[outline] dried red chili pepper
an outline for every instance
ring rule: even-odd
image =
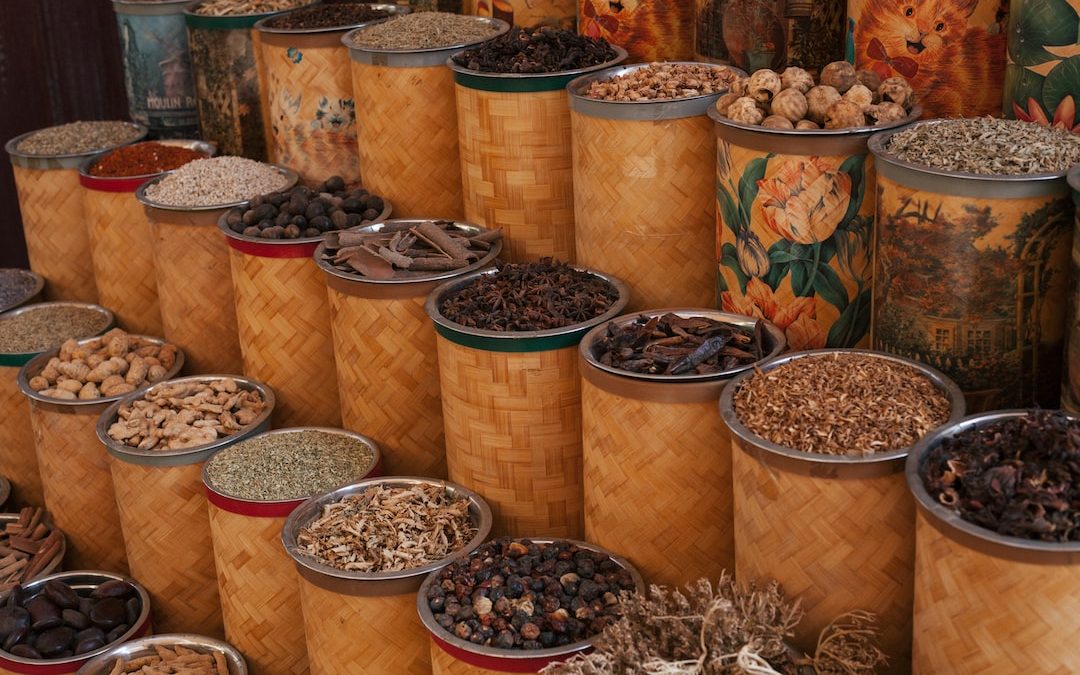
[[[206,153],[183,147],[151,142],[145,142],[118,148],[93,164],[89,171],[90,175],[104,177],[128,177],[154,174],[175,169],[196,159],[202,159],[208,157]]]

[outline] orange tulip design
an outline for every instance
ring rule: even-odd
[[[849,174],[832,169],[817,156],[808,159],[788,162],[771,178],[757,181],[759,189],[757,199],[762,207],[766,224],[776,233],[789,241],[801,244],[812,244],[823,241],[832,236],[848,209],[852,184]]]
[[[795,297],[789,292],[778,291],[774,293],[768,285],[759,279],[752,278],[747,282],[746,295],[739,297],[726,290],[721,295],[723,311],[769,320],[786,333],[789,349],[793,350],[816,349],[824,347],[828,338],[825,332],[815,320],[816,308],[814,297]]]

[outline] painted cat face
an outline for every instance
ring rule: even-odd
[[[881,9],[878,19],[882,25],[880,32],[876,31],[873,36],[879,39],[890,57],[905,57],[921,61],[938,58],[943,48],[950,43],[961,40],[967,29],[967,19],[975,10],[979,0],[894,0],[883,7],[872,1],[866,9],[876,11]]]

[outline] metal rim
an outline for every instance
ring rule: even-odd
[[[70,301],[51,301],[53,302],[35,303],[5,312],[0,316],[0,321],[50,307],[66,307],[93,311],[99,313],[106,319],[106,324],[97,335],[107,331],[115,322],[115,317],[110,310],[95,304]],[[47,350],[27,352],[0,352],[0,357],[5,357],[13,359],[24,359],[28,360],[40,354],[57,347],[51,347]]]
[[[475,16],[467,16],[479,23],[488,23],[498,30],[487,37],[468,42],[458,43],[441,47],[406,49],[395,49],[370,47],[354,44],[352,41],[355,36],[372,26],[366,25],[360,28],[354,29],[342,36],[342,43],[352,52],[359,52],[367,54],[392,55],[433,54],[446,51],[457,52],[500,36],[509,31],[510,24],[503,20],[491,17]],[[390,17],[393,20],[401,17]]]
[[[949,426],[963,416],[963,394],[957,385],[939,371],[924,364],[907,358],[865,349],[821,349],[790,353],[737,375],[722,392],[719,404],[722,418],[733,437],[752,447],[759,448],[771,454],[810,465],[881,465],[905,458],[916,446],[867,455],[834,455],[803,451],[778,445],[754,433],[742,423],[735,411],[734,396],[745,381],[758,373],[766,373],[780,366],[801,358],[826,356],[836,354],[859,354],[911,367],[934,384],[949,400],[952,405],[949,419],[941,426]]]
[[[199,455],[208,455],[226,446],[248,437],[248,435],[268,424],[276,402],[274,394],[270,387],[256,380],[236,375],[211,374],[180,377],[156,383],[151,386],[124,396],[110,405],[100,416],[95,428],[97,437],[110,454],[123,458],[157,459],[156,463]],[[254,421],[230,435],[217,439],[211,443],[175,450],[141,450],[127,446],[112,439],[107,433],[108,429],[117,419],[120,408],[145,397],[161,386],[191,383],[208,383],[225,379],[232,379],[236,381],[239,388],[258,392],[266,404]]]
[[[745,370],[750,370],[777,357],[787,345],[783,332],[768,320],[761,320],[763,327],[762,337],[767,338],[771,345],[762,347],[767,349],[767,353],[760,359],[751,364],[711,374],[662,375],[631,372],[601,363],[594,353],[594,347],[611,323],[621,327],[632,323],[642,316],[656,317],[671,313],[683,318],[693,318],[700,317],[712,319],[745,328],[753,329],[758,320],[750,317],[711,309],[689,308],[672,308],[636,312],[622,315],[595,327],[586,334],[581,341],[579,349],[584,360],[592,367],[626,379],[668,383],[696,382],[728,379]]]
[[[0,272],[14,272],[21,275],[31,277],[34,281],[33,290],[23,298],[12,302],[7,305],[0,306],[0,315],[14,309],[18,308],[42,293],[45,281],[42,276],[32,271],[19,268],[1,268]]]
[[[76,590],[91,590],[106,582],[116,580],[127,582],[134,588],[141,604],[140,613],[133,626],[115,641],[96,650],[80,655],[56,659],[28,659],[14,655],[4,650],[0,650],[0,658],[18,664],[34,668],[43,668],[81,664],[100,655],[129,640],[148,627],[150,615],[150,598],[146,590],[132,578],[110,572],[98,570],[60,572],[40,578],[22,585],[25,590],[35,591],[49,581],[57,580],[66,582]]]
[[[43,521],[49,527],[50,531],[55,531],[59,533],[60,537],[60,548],[54,559],[37,575],[24,583],[30,583],[51,575],[57,573],[58,568],[60,567],[66,554],[66,537],[63,532],[56,527],[55,523],[52,522],[51,515],[46,511]],[[17,522],[21,515],[17,513],[0,513],[0,524],[5,524],[11,522]],[[0,489],[0,507],[4,504],[6,497]],[[0,604],[2,604],[7,594],[4,592],[0,592]],[[0,482],[7,481],[1,475]]]
[[[628,52],[623,47],[610,43],[610,47],[617,53],[615,57],[599,64],[565,71],[538,73],[501,73],[472,70],[454,63],[453,58],[465,50],[459,51],[448,58],[446,64],[457,73],[481,78],[522,80],[534,80],[557,77],[562,78],[584,74],[609,68],[619,63],[628,57]]]
[[[193,212],[233,208],[248,204],[252,198],[262,195],[254,195],[248,199],[227,203],[214,205],[192,206],[169,205],[156,202],[146,196],[147,188],[156,184],[174,172],[166,172],[142,184],[135,192],[136,199],[145,206],[168,211]],[[280,174],[286,178],[286,184],[278,191],[286,191],[294,187],[299,179],[298,174],[293,170],[278,164],[263,163],[272,167]]]
[[[166,647],[178,645],[195,649],[215,650],[224,653],[230,672],[222,675],[246,675],[248,671],[246,662],[240,652],[230,644],[215,638],[185,633],[174,633],[143,637],[116,646],[86,662],[74,675],[104,675],[109,672],[113,661],[118,658],[127,660],[153,654],[153,647],[160,645]]]
[[[218,228],[230,239],[262,245],[273,246],[304,244],[312,244],[323,242],[328,232],[315,237],[301,237],[293,239],[272,239],[255,237],[237,233],[230,228],[226,222],[228,212],[224,212],[218,220]],[[384,198],[384,208],[377,218],[371,221],[362,221],[367,224],[356,227],[364,227],[383,222],[392,214],[392,203]],[[334,230],[339,232],[349,230]]]
[[[203,484],[210,491],[234,501],[255,505],[283,505],[302,502],[313,496],[312,494],[291,498],[263,500],[246,498],[231,494],[215,487],[209,476],[209,469],[212,463],[224,452],[245,442],[268,437],[285,436],[309,432],[319,432],[347,437],[360,442],[372,450],[373,455],[370,464],[366,469],[365,475],[380,464],[382,457],[381,449],[377,442],[367,436],[344,429],[328,427],[312,426],[310,427],[295,427],[262,432],[245,438],[221,450],[205,462],[200,473]],[[336,486],[330,489],[337,489],[342,486]]]
[[[919,473],[927,454],[944,440],[966,431],[1025,416],[1034,411],[1025,409],[1011,409],[970,415],[936,430],[919,441],[911,450],[905,464],[905,473],[908,485],[918,505],[930,519],[950,530],[956,530],[991,545],[1020,552],[1047,554],[1080,554],[1080,542],[1059,543],[1028,539],[1000,534],[965,520],[957,513],[941,504],[929,494]]]
[[[594,98],[585,95],[591,83],[610,81],[616,77],[659,65],[678,65],[701,66],[716,70],[727,70],[739,77],[746,77],[746,73],[740,69],[730,65],[695,61],[665,61],[657,63],[640,63],[615,66],[579,77],[571,81],[567,86],[572,105],[577,100],[606,106],[623,107],[655,107],[655,104],[666,104],[699,102],[710,99],[715,100],[727,90],[715,93],[669,99],[645,99],[634,101],[617,101]]]
[[[502,241],[500,238],[484,256],[465,268],[443,272],[432,272],[430,276],[405,277],[382,280],[365,277],[358,273],[352,274],[336,268],[324,260],[325,240],[320,244],[313,254],[313,259],[323,272],[328,275],[349,281],[377,285],[403,285],[403,284],[439,281],[455,278],[486,267],[497,258],[502,248]],[[387,225],[409,223],[419,224],[433,220],[421,218],[400,218],[347,229],[340,232],[377,233]],[[452,225],[459,231],[479,234],[489,229],[477,225],[454,220]]]
[[[816,138],[829,138],[859,136],[870,136],[871,140],[880,132],[890,131],[894,132],[918,120],[922,114],[922,107],[916,104],[905,118],[882,125],[872,125],[839,129],[779,129],[739,123],[721,115],[714,107],[710,107],[707,113],[710,118],[718,124],[738,130],[763,133],[780,138],[787,137],[793,139]]]
[[[87,158],[79,167],[79,176],[97,182],[105,183],[136,180],[141,179],[147,180],[177,170],[173,169],[147,174],[140,174],[129,176],[93,176],[89,171],[94,164],[121,147],[137,146],[149,143],[181,147],[205,153],[208,159],[216,154],[217,148],[216,143],[193,139],[164,139],[151,141],[139,141],[101,152]]]
[[[276,28],[266,25],[271,21],[275,20],[286,14],[308,9],[313,5],[320,5],[316,2],[310,5],[278,13],[262,19],[255,23],[254,28],[260,32],[287,35],[298,35],[332,33],[342,31],[347,31],[380,23],[387,21],[396,16],[411,13],[411,8],[403,5],[374,3],[358,3],[349,6],[364,6],[377,10],[383,10],[388,12],[387,17],[333,27],[302,29],[294,29]]]
[[[56,160],[81,158],[115,149],[119,147],[143,140],[149,132],[149,127],[138,123],[120,120],[81,120],[85,121],[105,121],[123,124],[140,132],[138,136],[129,141],[91,150],[84,152],[46,155],[42,154],[30,154],[17,151],[16,147],[22,140],[36,133],[54,127],[45,127],[21,134],[11,139],[5,144],[4,149],[10,156],[28,160]],[[133,4],[147,4],[136,0],[131,0]]]
[[[434,582],[439,571],[435,570],[426,577],[417,594],[417,609],[422,623],[431,635],[463,651],[479,655],[515,661],[564,657],[593,647],[603,634],[598,634],[588,639],[560,647],[556,647],[537,650],[509,650],[477,645],[459,638],[437,624],[426,600],[426,591]],[[631,574],[638,594],[643,595],[646,590],[644,581],[637,569],[625,558],[597,545],[573,539],[531,538],[512,537],[516,541],[526,540],[538,544],[550,544],[556,542],[567,542],[581,548],[608,556],[617,564]]]

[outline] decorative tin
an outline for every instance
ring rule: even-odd
[[[1069,171],[1068,179],[1077,213],[1073,236],[1073,244],[1069,272],[1071,280],[1069,315],[1067,323],[1067,330],[1065,354],[1066,367],[1064,371],[1062,398],[1062,407],[1075,415],[1080,415],[1080,165]]]
[[[694,45],[695,5],[692,0],[623,0],[616,2],[605,0],[577,0],[577,29],[580,34],[595,38],[603,38],[628,50],[630,62],[673,61],[694,59]]]
[[[874,312],[874,348],[920,360],[941,369],[963,389],[971,412],[1035,405],[1056,409],[1059,400],[1063,350],[1066,338],[1066,305],[1075,212],[1064,173],[1015,176],[991,176],[942,171],[900,161],[884,150],[892,131],[874,135],[869,144],[878,164]]]
[[[577,0],[471,0],[472,7],[469,13],[491,17],[504,21],[511,25],[526,27],[544,25],[573,30],[575,25]]]
[[[1080,116],[1077,111],[1080,95],[1080,7],[1068,0],[1012,0],[1009,4],[1009,21],[1003,109],[1006,116],[1047,126],[1052,125],[1080,132]]]

